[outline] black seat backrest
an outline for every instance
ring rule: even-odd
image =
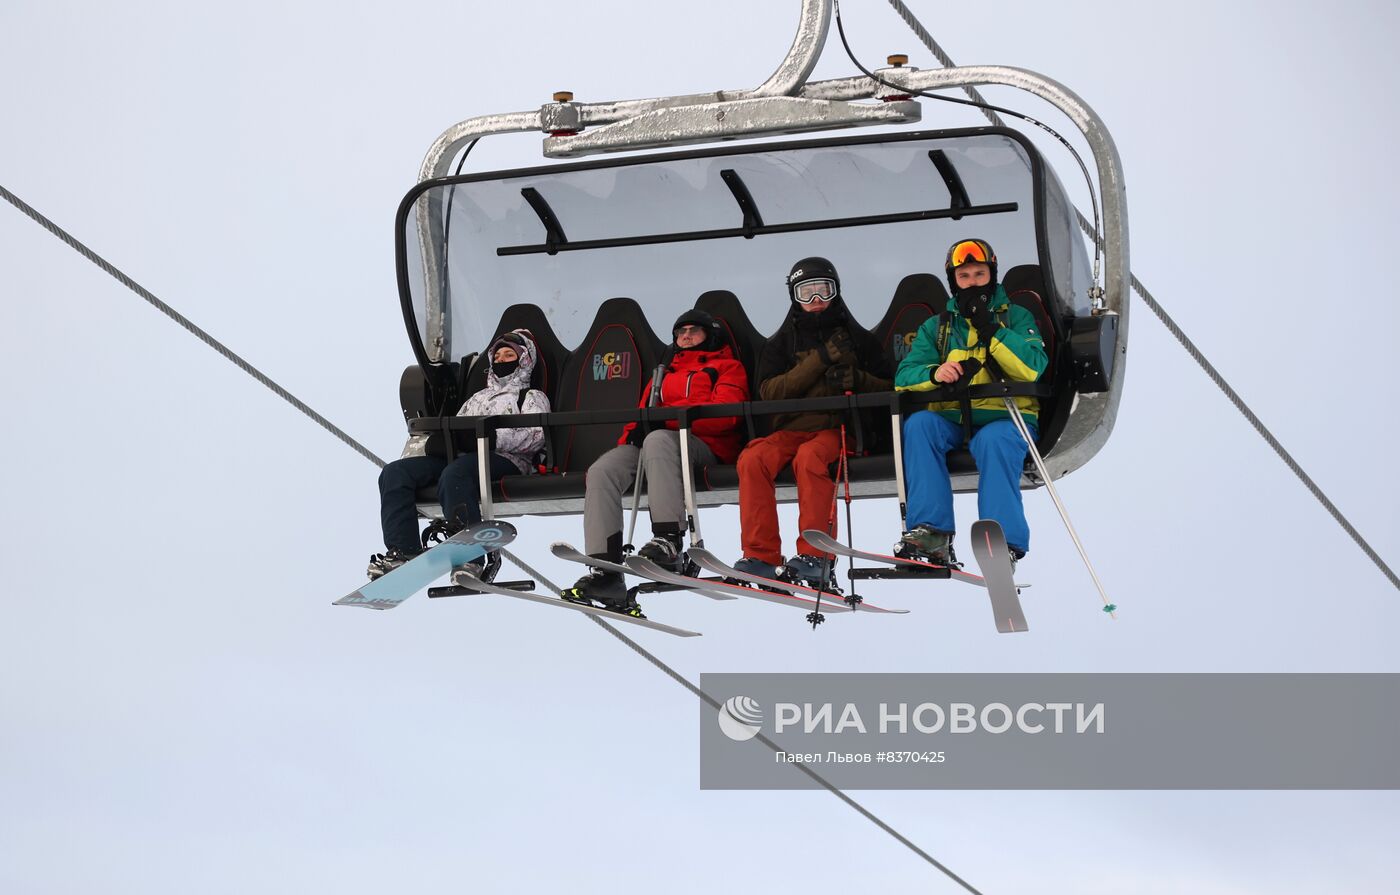
[[[560,411],[629,409],[637,407],[644,387],[665,348],[651,328],[639,305],[633,299],[618,297],[603,302],[580,345],[572,351],[564,364],[554,409]],[[623,428],[623,424],[608,424],[552,427],[553,463],[558,472],[581,472],[606,451],[616,444]]]
[[[1046,298],[1039,265],[1019,265],[1012,268],[1003,275],[1002,282],[1010,301],[1031,311],[1041,332],[1050,364],[1045,375],[1046,381],[1052,381],[1062,335],[1057,318],[1051,314]]]
[[[937,315],[946,305],[948,296],[941,279],[931,273],[914,273],[904,277],[897,286],[888,309],[873,331],[896,370],[903,359],[908,353],[919,328],[929,317]]]
[[[708,313],[718,321],[726,331],[740,361],[748,374],[751,391],[754,386],[754,378],[758,354],[765,340],[752,324],[737,297],[732,292],[725,290],[712,290],[704,293],[698,298],[695,307]]]
[[[698,298],[695,307],[708,313],[716,319],[726,331],[731,344],[747,375],[751,400],[758,400],[756,374],[758,358],[766,339],[754,326],[734,293],[726,290],[712,290],[704,293]],[[747,416],[744,422],[744,431],[750,438],[768,434],[771,430],[770,420],[766,418]]]
[[[476,356],[474,362],[467,366],[468,357],[463,359],[465,381],[462,387],[462,401],[486,386],[486,374],[491,359],[485,355],[486,349],[503,334],[515,329],[529,329],[537,348],[538,360],[531,378],[531,387],[545,393],[553,403],[564,364],[569,353],[556,336],[539,306],[532,304],[515,304],[504,311],[489,341],[479,347],[481,353]]]
[[[1058,315],[1053,313],[1045,291],[1040,267],[1036,265],[1018,265],[1004,273],[1002,280],[1010,301],[1032,312],[1044,342],[1049,363],[1040,381],[1051,384],[1056,396],[1066,395],[1073,390],[1069,380],[1070,365],[1061,361],[1060,354],[1065,351],[1064,329]],[[1047,453],[1057,440],[1066,425],[1072,402],[1051,397],[1040,399],[1040,407],[1038,447]]]

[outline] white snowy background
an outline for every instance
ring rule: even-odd
[[[414,600],[390,614],[331,609],[330,602],[355,586],[378,539],[375,469],[10,207],[0,205],[0,544],[0,892],[15,893],[506,891],[956,891],[954,884],[825,792],[700,792],[694,698],[585,619],[504,599]],[[791,42],[798,3],[466,2],[213,4],[10,0],[0,7],[0,180],[385,458],[402,446],[397,377],[411,360],[393,278],[392,216],[430,142],[453,121],[537,107],[559,88],[589,102],[750,86],[765,80]],[[1399,319],[1388,269],[1397,234],[1395,6],[1387,3],[924,3],[910,3],[958,62],[1021,65],[1069,84],[1104,117],[1118,142],[1129,186],[1133,269],[1390,563],[1398,563],[1392,350]],[[1108,621],[1045,493],[1027,495],[1037,547],[1025,571],[1030,635],[999,637],[971,590],[880,588],[883,602],[916,608],[908,617],[833,619],[814,634],[783,608],[667,596],[648,601],[651,616],[706,633],[692,640],[628,631],[693,680],[703,671],[1393,671],[1400,597],[1139,303],[1133,313],[1127,386],[1116,431],[1099,456],[1060,487],[1122,616]],[[1389,792],[921,792],[855,792],[861,802],[986,893],[1377,893],[1394,891],[1400,798]],[[869,64],[894,51],[936,65],[885,2],[848,0],[844,12],[855,50]],[[524,519],[517,549],[559,580],[577,575],[544,549],[581,522]],[[539,163],[538,134],[484,141],[468,171]],[[856,506],[860,542],[885,545],[897,524],[890,501]],[[737,513],[730,507],[706,515],[712,549],[737,555]],[[980,124],[977,113],[925,103],[925,126]],[[853,74],[833,37],[815,78]],[[1039,102],[992,89],[990,95],[1072,129]],[[1051,157],[1077,196],[1072,160]]]

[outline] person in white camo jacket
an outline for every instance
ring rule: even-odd
[[[382,529],[386,552],[372,556],[367,572],[372,580],[392,570],[423,551],[416,507],[416,491],[435,482],[449,533],[481,520],[477,454],[469,450],[450,461],[437,455],[404,457],[386,464],[379,478]],[[539,354],[529,330],[515,329],[497,338],[487,351],[490,359],[486,386],[469,397],[459,411],[458,416],[477,416],[546,413],[551,409],[547,395],[528,386]],[[543,429],[539,427],[498,428],[489,462],[492,482],[506,475],[533,472],[535,459],[544,445]],[[492,578],[497,562],[479,563],[478,572]]]

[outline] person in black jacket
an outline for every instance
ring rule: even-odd
[[[772,435],[750,442],[738,459],[743,556],[734,567],[765,577],[781,576],[828,587],[831,577],[831,555],[819,552],[799,536],[796,555],[783,564],[774,479],[791,462],[797,482],[800,530],[813,529],[835,533],[832,509],[836,486],[829,469],[840,458],[842,413],[829,411],[804,411],[774,416]],[[893,381],[890,363],[877,339],[855,322],[842,298],[837,271],[828,259],[812,256],[795,263],[787,279],[790,309],[780,329],[765,344],[757,364],[758,395],[760,400],[807,398],[890,390]]]

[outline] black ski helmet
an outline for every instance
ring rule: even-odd
[[[995,286],[998,281],[998,268],[996,256],[992,248],[986,241],[979,239],[964,239],[956,242],[950,247],[945,262],[945,271],[951,293],[956,294],[958,290],[954,269],[970,262],[986,263],[990,267],[991,285]]]
[[[794,264],[787,278],[789,301],[796,305],[797,285],[812,280],[827,279],[832,281],[834,289],[831,299],[833,302],[840,297],[840,280],[834,265],[825,257],[813,256],[801,260]]]
[[[724,344],[723,334],[721,326],[711,314],[699,309],[691,309],[681,314],[676,320],[672,328],[672,345],[675,345],[675,333],[683,326],[692,325],[701,326],[706,331],[706,338],[697,350],[714,351]]]

